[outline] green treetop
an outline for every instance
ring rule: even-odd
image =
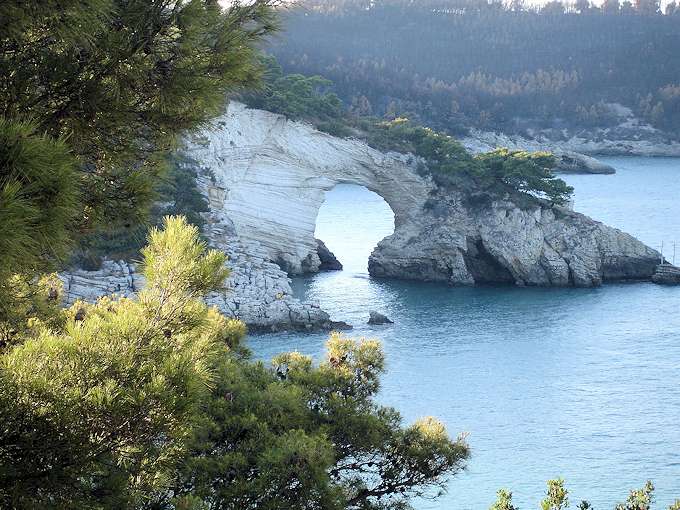
[[[66,264],[74,238],[87,236],[86,248],[96,243],[91,234],[126,229],[143,238],[139,231],[168,158],[167,153],[182,131],[196,126],[220,111],[230,91],[257,84],[261,69],[257,44],[277,28],[273,0],[257,0],[245,3],[234,2],[224,9],[216,0],[6,0],[0,3],[0,122],[0,282],[0,345],[10,342],[25,325],[23,313],[45,304],[43,297],[27,289],[46,271]]]
[[[406,428],[397,412],[374,402],[385,361],[379,343],[371,340],[354,341],[335,333],[330,337],[326,359],[316,366],[309,357],[294,352],[278,356],[271,367],[251,362],[239,342],[246,332],[242,323],[224,318],[200,298],[220,285],[226,275],[224,254],[208,250],[184,219],[167,218],[163,230],[153,230],[143,251],[146,286],[135,299],[102,298],[95,304],[77,303],[61,313],[62,321],[35,321],[29,334],[0,352],[0,506],[4,508],[128,508],[187,509],[191,508],[264,509],[402,509],[411,496],[434,494],[432,489],[443,489],[447,478],[462,468],[470,452],[462,439],[451,441],[441,423],[427,417]]]
[[[59,154],[60,162],[43,163],[42,176],[60,185],[39,181],[21,191],[25,199],[41,203],[62,193],[67,197],[79,196],[79,203],[62,200],[81,231],[138,222],[153,196],[154,177],[161,171],[167,151],[174,146],[178,134],[218,114],[226,99],[226,92],[257,83],[261,67],[256,46],[268,34],[276,29],[272,0],[257,0],[243,4],[235,1],[225,10],[216,0],[91,0],[54,2],[6,0],[0,7],[0,112],[2,137],[21,131],[25,154],[43,152],[45,156]],[[9,166],[0,160],[0,193],[16,194],[16,172],[24,173],[23,167]],[[54,237],[66,238],[70,223],[55,215],[51,228]],[[76,159],[79,176],[67,178],[66,169],[72,170]],[[42,248],[55,251],[62,243],[52,242]],[[16,164],[40,164],[17,159]],[[52,139],[56,147],[46,149]],[[0,225],[7,222],[0,216]],[[67,165],[69,151],[72,159]]]
[[[215,378],[214,362],[231,331],[230,322],[198,299],[219,284],[225,275],[224,254],[204,249],[195,227],[188,226],[183,219],[167,219],[165,231],[152,231],[149,247],[145,250],[144,271],[147,284],[136,300],[103,298],[93,305],[78,302],[62,313],[65,319],[58,325],[38,322],[23,342],[7,349],[0,358],[0,505],[4,508],[33,508],[49,506],[64,508],[138,508],[154,491],[165,486],[184,450],[185,439],[191,431],[194,417]]]

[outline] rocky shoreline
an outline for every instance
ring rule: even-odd
[[[368,263],[372,276],[444,282],[454,285],[497,282],[519,285],[565,286],[595,286],[610,280],[651,279],[659,254],[630,236],[568,209],[541,204],[521,208],[508,197],[475,204],[478,199],[420,174],[413,156],[376,151],[360,141],[336,138],[320,132],[308,124],[289,121],[282,116],[232,103],[227,112],[210,126],[186,140],[186,156],[196,164],[198,187],[210,203],[204,233],[210,245],[227,253],[231,274],[224,289],[207,297],[228,316],[243,320],[252,331],[340,329],[350,326],[333,320],[315,303],[303,303],[293,295],[289,276],[339,268],[339,262],[314,236],[316,218],[326,192],[339,183],[360,184],[382,196],[395,213],[395,232],[377,245]],[[76,270],[62,274],[69,303],[79,298],[91,301],[104,294],[131,295],[144,283],[132,264],[106,261],[99,271]]]
[[[474,153],[486,152],[499,147],[504,147],[514,150],[547,151],[557,155],[557,172],[606,174],[615,173],[615,168],[598,161],[597,156],[680,157],[680,139],[658,130],[646,123],[634,117],[630,109],[617,105],[612,105],[620,117],[618,125],[613,127],[584,129],[572,133],[566,130],[550,129],[532,131],[525,136],[472,129],[468,135],[460,140],[467,149]]]

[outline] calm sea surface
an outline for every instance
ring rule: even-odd
[[[318,218],[317,234],[345,265],[345,270],[294,281],[299,296],[319,302],[333,317],[354,324],[353,336],[377,337],[383,341],[388,366],[380,396],[382,403],[396,407],[408,423],[425,414],[442,418],[451,433],[468,432],[473,454],[467,471],[451,479],[448,493],[435,501],[416,501],[417,510],[488,509],[498,488],[512,489],[515,503],[523,509],[538,508],[547,478],[565,477],[573,505],[587,497],[597,510],[608,509],[649,478],[657,486],[657,508],[666,508],[680,493],[680,288],[661,287],[648,283],[606,285],[596,289],[546,289],[502,287],[456,288],[433,284],[372,280],[366,270],[367,258],[377,242],[393,230],[392,212],[381,198],[361,187],[340,185],[330,192]],[[575,187],[575,209],[630,233],[657,249],[663,240],[665,256],[672,259],[674,241],[678,241],[677,260],[680,264],[680,158],[601,158],[619,171],[615,176],[569,176],[565,179]],[[319,357],[323,353],[325,334],[278,334],[250,337],[249,344],[258,358],[269,358],[278,352],[295,349]],[[366,326],[369,309],[382,311],[396,322],[391,326]]]

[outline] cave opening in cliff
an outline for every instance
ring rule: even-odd
[[[350,184],[339,184],[327,192],[317,217],[315,237],[323,242],[343,266],[343,271],[360,274],[367,274],[367,265],[370,254],[380,241],[394,232],[394,213],[385,200],[379,195],[360,185]]]

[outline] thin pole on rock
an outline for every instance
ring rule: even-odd
[[[673,250],[672,265],[675,265],[675,261],[676,247],[676,242],[674,242],[673,245]]]

